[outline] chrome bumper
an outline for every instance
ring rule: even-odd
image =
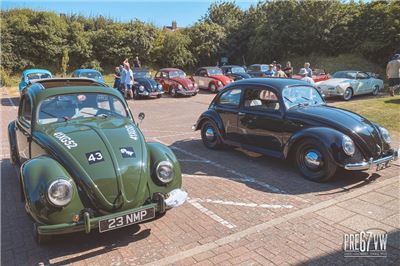
[[[347,170],[367,170],[380,164],[392,161],[396,161],[398,158],[399,150],[395,150],[392,155],[388,156],[375,160],[372,159],[372,158],[367,162],[355,163],[351,164],[347,164],[343,167]]]

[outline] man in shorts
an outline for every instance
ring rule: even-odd
[[[133,72],[130,68],[130,64],[125,62],[124,67],[126,71],[125,80],[124,85],[125,83],[125,89],[124,94],[126,99],[129,92],[130,97],[133,98],[133,85],[134,81]]]
[[[387,77],[389,81],[389,91],[391,96],[394,96],[394,91],[400,87],[400,54],[395,54],[392,59],[392,60],[388,62],[386,70]]]

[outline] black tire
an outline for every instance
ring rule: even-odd
[[[373,90],[372,93],[372,95],[377,96],[379,92],[379,87],[380,86],[376,85]]]
[[[51,239],[52,238],[51,235],[45,235],[39,234],[38,229],[38,227],[36,223],[33,223],[33,233],[36,241],[38,245],[42,245],[48,243]]]
[[[169,88],[169,94],[173,97],[177,97],[176,89],[172,86]]]
[[[347,88],[346,88],[344,93],[343,96],[343,100],[348,101],[352,99],[353,95],[353,89],[349,87]]]
[[[162,96],[162,94],[158,94],[157,97],[157,98],[161,98]]]
[[[220,133],[214,122],[207,120],[202,124],[201,129],[201,135],[203,143],[207,148],[212,149],[219,149],[223,147],[223,145],[220,134]],[[213,136],[210,135],[211,131],[213,132]]]
[[[217,92],[217,88],[215,84],[212,82],[209,84],[209,88],[212,93],[216,93]]]
[[[313,139],[307,139],[302,141],[296,146],[295,155],[295,161],[298,169],[303,176],[307,179],[316,182],[325,182],[332,178],[335,173],[337,169],[337,165],[332,160],[328,150],[326,149],[324,145]]]

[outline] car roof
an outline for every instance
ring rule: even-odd
[[[72,72],[95,72],[100,73],[98,70],[92,69],[77,69]]]
[[[205,67],[201,67],[198,69],[207,69],[205,70],[214,69],[221,69],[219,67],[215,66],[207,66]]]
[[[166,72],[177,71],[183,71],[183,70],[176,68],[165,68],[158,70],[161,71]]]
[[[51,75],[53,74],[48,70],[44,69],[27,69],[23,71],[22,74],[25,75],[32,73],[38,73],[42,72],[43,73],[47,73]]]
[[[227,86],[226,88],[234,87],[242,85],[261,85],[268,86],[274,88],[279,91],[280,91],[287,87],[294,86],[312,86],[308,82],[301,80],[286,78],[253,78],[249,79],[245,79],[236,81]]]

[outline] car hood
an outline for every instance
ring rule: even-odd
[[[185,90],[194,90],[194,84],[192,80],[188,78],[181,78],[177,77],[175,78],[171,78],[171,80],[176,82],[182,85]]]
[[[144,172],[147,165],[147,153],[143,136],[130,119],[109,118],[99,118],[72,120],[65,123],[58,123],[51,125],[46,125],[45,130],[40,130],[35,134],[39,140],[50,152],[64,166],[74,179],[85,191],[92,200],[93,205],[108,212],[123,209],[135,207],[144,201],[135,195],[142,195],[146,188],[147,181]],[[95,153],[100,151],[102,159],[96,161],[89,157],[92,153],[94,157],[101,158]],[[66,142],[63,136],[70,138]]]
[[[355,80],[342,78],[333,78],[331,79],[325,80],[317,83],[318,86],[321,86],[334,87],[342,83],[349,83],[356,82]]]
[[[224,84],[222,85],[226,85],[230,83],[231,83],[231,79],[228,77],[224,75],[209,75],[208,77],[215,79],[222,82]]]
[[[290,108],[287,112],[289,119],[302,120],[307,123],[311,122],[315,126],[323,125],[324,126],[333,128],[351,137],[356,144],[360,147],[366,156],[376,158],[380,155],[384,145],[383,141],[377,128],[367,119],[357,114],[344,109],[342,109],[330,106],[323,105],[321,106],[297,107]]]
[[[145,89],[151,92],[152,91],[158,91],[158,84],[154,79],[150,78],[135,78],[135,82],[136,81],[141,85],[145,87]]]

